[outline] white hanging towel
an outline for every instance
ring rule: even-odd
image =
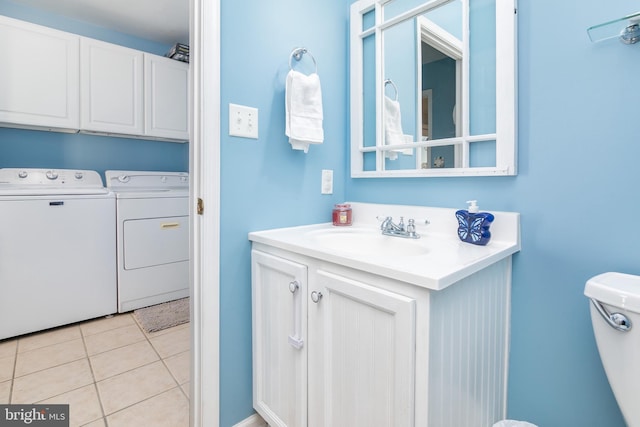
[[[384,110],[385,144],[390,145],[401,144],[405,143],[405,139],[402,128],[400,106],[399,102],[390,98],[385,95],[384,100]],[[385,156],[391,160],[396,160],[399,154],[395,151],[390,150],[385,152]]]
[[[310,144],[321,144],[324,139],[323,126],[322,128],[323,114],[321,87],[319,77],[316,73],[306,75],[291,69],[287,75],[285,92],[286,104],[286,128],[285,133],[289,138],[293,150],[303,150],[307,153]]]

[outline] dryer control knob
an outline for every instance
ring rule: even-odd
[[[48,170],[46,173],[46,175],[47,179],[52,180],[54,180],[58,178],[58,173],[52,170]]]
[[[78,172],[75,173],[75,178],[79,180],[83,179],[84,176],[83,173],[78,171]]]
[[[26,178],[28,175],[27,171],[22,170],[18,173],[18,177],[22,179]]]

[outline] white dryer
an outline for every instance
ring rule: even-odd
[[[105,188],[99,174],[94,171],[3,168],[0,174],[0,339],[11,337],[106,315],[116,313],[116,273],[115,202],[114,195]]]
[[[125,171],[111,170],[105,172],[107,187],[116,194],[116,218],[118,282],[118,312],[124,312],[189,296],[189,185],[188,172]]]

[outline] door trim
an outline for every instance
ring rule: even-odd
[[[219,273],[220,211],[219,207],[220,193],[220,55],[220,0],[190,0],[190,83],[191,123],[189,157],[191,180],[190,192],[191,238],[191,343],[190,427],[217,427],[219,422]],[[198,199],[204,202],[204,211],[198,214]]]

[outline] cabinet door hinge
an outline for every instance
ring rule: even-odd
[[[197,200],[197,214],[199,215],[203,215],[204,211],[204,203],[203,199],[199,198]]]

